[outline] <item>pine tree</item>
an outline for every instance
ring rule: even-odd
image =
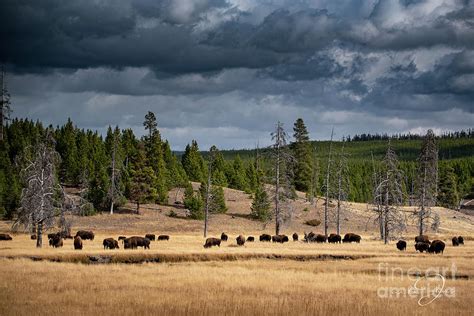
[[[270,208],[271,207],[268,194],[265,190],[263,183],[259,183],[257,186],[253,195],[253,199],[251,209],[251,216],[256,219],[265,222],[271,219],[271,215]]]
[[[293,155],[296,161],[294,168],[294,181],[295,189],[306,193],[310,192],[313,173],[313,161],[312,148],[309,139],[309,134],[302,118],[298,118],[294,124],[293,130],[294,132],[293,136],[295,140],[292,144]]]
[[[152,168],[146,165],[145,151],[143,146],[139,146],[137,154],[134,158],[132,162],[131,173],[130,190],[130,194],[129,198],[136,203],[137,207],[137,214],[141,213],[140,212],[140,204],[149,201],[154,201],[157,199],[158,193],[154,185],[156,183],[156,179],[155,174]]]
[[[230,187],[238,190],[247,191],[248,187],[247,178],[243,162],[239,155],[237,155],[234,159],[232,166],[233,172],[232,171],[232,176],[230,184]]]
[[[182,163],[183,167],[186,172],[187,176],[190,181],[200,182],[204,182],[206,173],[205,168],[204,161],[199,151],[199,148],[197,143],[194,139],[191,144],[186,146],[185,152],[182,157]]]
[[[439,205],[447,208],[456,209],[459,204],[459,196],[457,188],[456,176],[452,167],[448,166],[444,171],[442,175],[440,180],[439,187],[438,201]]]
[[[201,196],[201,194],[196,194],[194,191],[192,186],[190,182],[188,182],[185,188],[184,197],[184,206],[188,209],[190,213],[190,217],[194,219],[200,220],[204,219],[204,205],[203,200]]]

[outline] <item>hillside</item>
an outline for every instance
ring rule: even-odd
[[[174,203],[182,201],[183,192],[175,189],[169,192],[169,205],[145,204],[141,206],[141,215],[134,214],[135,204],[129,203],[120,211],[113,215],[104,212],[98,215],[85,217],[77,216],[72,217],[74,230],[83,229],[89,229],[120,234],[127,234],[148,232],[178,234],[201,234],[203,229],[203,221],[194,220],[186,218],[186,210],[179,204]],[[258,234],[263,232],[274,233],[274,223],[270,222],[266,224],[249,218],[251,202],[251,197],[244,192],[232,189],[224,188],[225,197],[228,210],[226,214],[212,214],[210,220],[210,235],[218,235],[223,231],[235,234]],[[304,200],[304,193],[298,192],[298,198],[294,203],[294,213],[291,221],[284,225],[282,233],[291,234],[296,231],[300,234],[311,231],[322,233],[323,229],[322,224],[317,227],[309,226],[303,223],[310,219],[319,219],[322,223],[323,217],[323,200],[319,199],[314,207]],[[368,205],[363,203],[348,203],[342,218],[341,229],[343,233],[351,231],[376,238],[377,234],[377,227],[374,222]],[[441,216],[441,226],[438,233],[450,235],[459,233],[474,235],[474,217],[444,208],[434,208]],[[413,222],[409,219],[406,235],[416,235],[416,228]],[[10,231],[11,221],[2,221],[0,225],[0,232]],[[330,222],[330,232],[335,232],[334,222]],[[169,216],[170,211],[174,211],[178,216],[174,218]],[[193,183],[194,188],[198,189],[199,183]],[[412,208],[406,207],[407,215]],[[309,211],[303,211],[306,207]]]

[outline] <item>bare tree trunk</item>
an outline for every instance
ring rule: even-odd
[[[137,212],[136,210],[137,214],[140,214],[140,203],[137,199],[136,203],[137,207]]]
[[[424,168],[424,174],[422,186],[421,208],[421,209],[419,213],[419,234],[420,236],[423,235],[424,229],[425,210],[425,206],[426,186],[426,168]]]
[[[112,216],[114,209],[114,200],[115,182],[115,160],[116,148],[115,131],[114,133],[114,141],[112,157],[112,164],[111,183],[111,200],[110,213]]]
[[[41,221],[37,226],[37,236],[36,247],[38,248],[42,248],[42,244],[43,230],[43,224]]]
[[[324,233],[327,241],[328,233],[328,204],[329,202],[330,176],[331,156],[332,148],[333,133],[334,129],[332,129],[331,136],[329,152],[328,160],[328,164],[326,178],[326,198],[324,210]]]
[[[341,180],[339,177],[339,183],[338,198],[337,205],[336,222],[336,227],[337,233],[339,236],[340,232],[340,217],[341,199]]]
[[[207,237],[208,229],[209,212],[210,196],[211,186],[212,176],[211,178],[212,170],[212,165],[213,161],[211,156],[210,158],[208,172],[208,178],[206,192],[206,200],[205,211],[204,230],[204,237]],[[212,155],[212,154],[213,153],[209,154]]]
[[[275,219],[276,223],[275,224],[276,235],[280,235],[280,207],[279,203],[280,195],[279,197],[280,185],[280,143],[278,140],[277,145],[276,170],[275,197]],[[279,140],[281,136],[280,133],[280,129],[278,129],[277,132],[277,139]]]

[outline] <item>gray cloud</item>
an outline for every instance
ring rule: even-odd
[[[134,128],[138,134],[142,133],[142,119],[147,110],[156,111],[164,135],[169,138],[175,150],[182,148],[193,138],[197,138],[205,147],[214,143],[222,147],[252,147],[258,138],[263,145],[276,120],[284,121],[289,130],[296,117],[305,117],[314,138],[327,138],[331,125],[335,126],[339,135],[367,132],[394,132],[421,131],[427,128],[443,130],[472,127],[474,91],[474,6],[472,1],[459,0],[431,1],[388,0],[318,1],[181,0],[171,1],[131,0],[116,2],[99,1],[21,0],[5,0],[0,4],[1,42],[6,43],[0,52],[0,60],[6,63],[9,74],[8,83],[16,116],[43,120],[47,123],[60,124],[70,116],[79,126],[103,130],[110,124]]]

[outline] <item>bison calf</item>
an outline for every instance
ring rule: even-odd
[[[402,240],[399,240],[396,245],[397,249],[401,251],[407,250],[406,249],[407,245],[406,241]]]
[[[211,248],[212,246],[216,246],[220,247],[221,241],[221,239],[210,237],[212,238],[207,238],[205,244],[204,243],[204,248]]]
[[[292,235],[293,241],[298,241],[299,237],[297,233],[295,233]]]
[[[221,241],[227,241],[228,239],[228,235],[223,232],[221,235]]]

